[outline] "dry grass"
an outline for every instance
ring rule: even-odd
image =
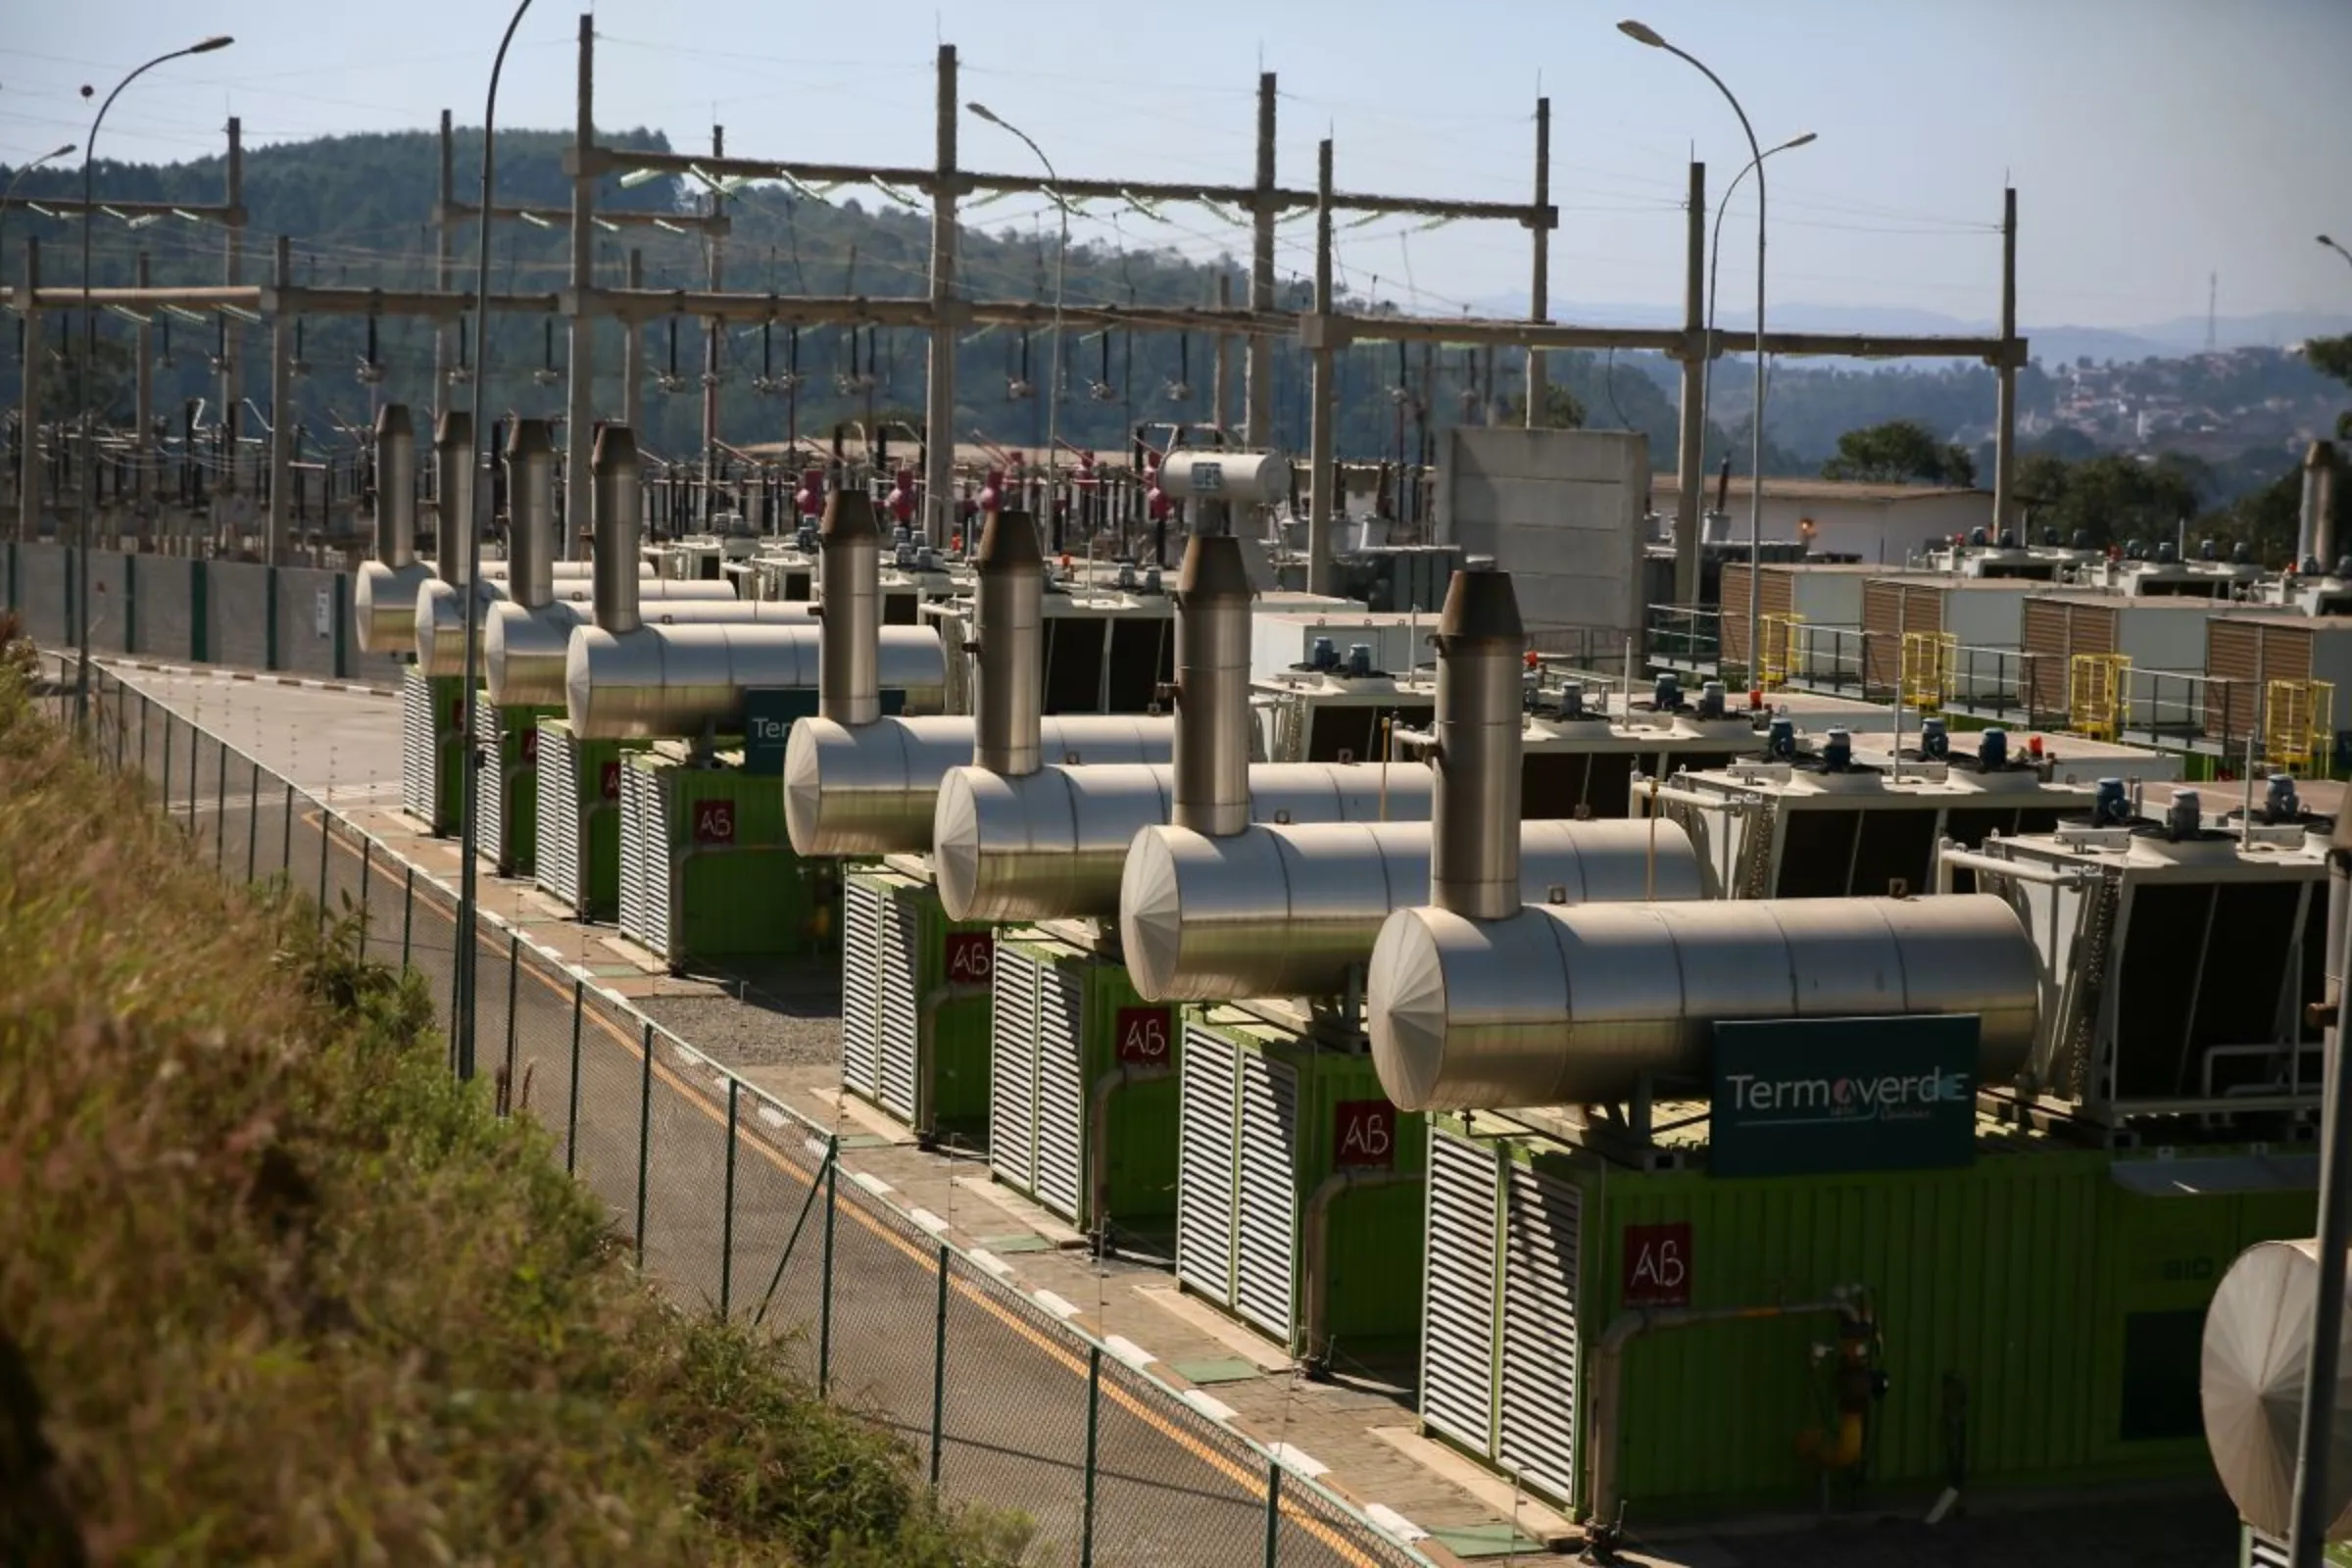
[[[0,1562],[988,1563],[1017,1549],[1017,1528],[1002,1520],[938,1518],[897,1447],[805,1396],[759,1341],[662,1305],[617,1257],[598,1205],[560,1172],[537,1132],[491,1116],[483,1093],[448,1081],[420,988],[342,957],[308,915],[223,889],[185,859],[174,835],[124,787],[76,759],[0,668]]]

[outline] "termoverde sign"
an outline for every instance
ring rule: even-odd
[[[1980,1020],[1974,1015],[1854,1017],[1716,1024],[1708,1169],[1720,1178],[1962,1167],[1973,1161]]]

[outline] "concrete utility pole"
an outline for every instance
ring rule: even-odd
[[[135,515],[138,520],[137,532],[143,539],[148,531],[153,513],[155,456],[153,435],[154,369],[153,312],[141,313],[135,332],[135,423],[133,449],[135,467]],[[143,247],[135,255],[134,273],[136,285],[143,290],[151,286],[150,255]]]
[[[643,429],[643,346],[641,329],[632,321],[624,324],[622,355],[622,422],[633,432]],[[628,251],[624,277],[627,288],[632,291],[642,290],[643,284],[643,258],[640,249],[632,248]],[[582,491],[583,507],[590,492]]]
[[[265,562],[271,566],[283,564],[290,514],[292,417],[292,378],[291,313],[274,313],[270,324],[270,420],[269,439],[269,479]],[[273,275],[275,286],[282,291],[291,288],[291,238],[279,234],[274,243]]]
[[[438,165],[439,193],[435,224],[435,291],[446,296],[453,293],[455,260],[454,210],[456,206],[452,111],[442,110],[439,122]],[[434,355],[432,408],[435,429],[452,405],[449,394],[452,372],[457,363],[453,347],[460,325],[457,318],[437,320],[434,331]]]
[[[1548,318],[1548,224],[1532,215],[1528,224],[1532,235],[1532,259],[1530,322],[1543,323]],[[1548,97],[1539,97],[1536,109],[1536,148],[1534,205],[1538,216],[1549,210],[1550,104]],[[1542,428],[1547,394],[1546,368],[1541,350],[1529,349],[1526,368],[1526,428]]]
[[[704,367],[702,381],[703,481],[700,514],[704,531],[711,529],[716,512],[717,456],[719,441],[719,389],[723,323],[715,318],[706,319]],[[706,251],[709,286],[715,293],[722,290],[723,265],[723,237],[714,226],[706,232]],[[708,195],[708,215],[714,222],[723,212],[723,194],[715,185]],[[724,158],[724,126],[713,125],[711,135],[713,158]]]
[[[1214,336],[1210,423],[1221,432],[1229,428],[1231,403],[1232,342],[1229,332],[1219,330]],[[1232,295],[1231,273],[1220,270],[1217,281],[1217,309],[1221,314],[1231,311]]]
[[[594,435],[594,318],[575,312],[567,318],[566,411],[564,463],[564,535],[561,560],[575,560],[588,513],[592,480],[589,469]],[[586,153],[594,144],[594,17],[583,13],[578,20],[575,141],[578,169],[572,175],[572,205],[568,225],[570,287],[583,292],[594,286],[595,181]]]
[[[24,325],[24,351],[20,396],[20,419],[21,466],[19,479],[17,536],[20,541],[30,542],[37,537],[41,481],[39,429],[42,414],[40,402],[41,314],[38,305],[40,285],[39,239],[28,234],[24,242],[24,279],[19,310]]]
[[[2003,242],[2000,331],[2001,349],[1996,368],[1997,399],[1994,473],[1994,515],[1995,535],[2014,526],[2014,466],[2015,453],[2017,352],[2017,304],[2016,262],[2017,215],[2016,189],[2010,186],[2004,193]]]
[[[217,317],[220,329],[220,418],[223,441],[223,480],[234,490],[242,399],[243,322],[233,315],[224,313]],[[225,165],[227,222],[223,282],[228,287],[242,287],[244,245],[243,167],[240,117],[230,117],[226,122],[227,146]]]
[[[1700,520],[1702,512],[1705,425],[1705,389],[1709,363],[1715,351],[1705,323],[1705,284],[1707,250],[1705,164],[1693,161],[1690,166],[1687,205],[1686,302],[1680,358],[1681,381],[1677,498],[1674,530],[1676,553],[1675,602],[1690,608],[1698,604],[1700,589]]]
[[[925,408],[923,505],[925,539],[933,548],[944,548],[955,521],[956,354],[961,332],[955,297],[957,257],[957,200],[961,192],[956,174],[959,105],[957,51],[953,44],[941,44],[937,51],[933,212],[927,298],[935,316],[927,339],[928,374]]]
[[[1253,313],[1271,313],[1275,307],[1276,140],[1277,113],[1277,78],[1275,73],[1261,73],[1258,88],[1250,306]],[[1253,449],[1262,449],[1270,443],[1273,407],[1273,345],[1253,333],[1245,346],[1245,444]]]
[[[1333,572],[1333,527],[1336,482],[1335,445],[1336,380],[1331,323],[1335,303],[1333,296],[1333,247],[1334,143],[1327,137],[1318,146],[1318,194],[1314,297],[1316,330],[1310,337],[1310,486],[1308,539],[1308,588],[1311,593],[1329,594]]]

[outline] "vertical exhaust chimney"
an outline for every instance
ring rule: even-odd
[[[2332,494],[2335,455],[2332,444],[2317,439],[2308,447],[2303,466],[2303,485],[2298,536],[2297,566],[2305,560],[2316,557],[2324,573],[2333,570]]]
[[[1250,587],[1239,539],[1227,533],[1194,534],[1188,542],[1174,598],[1177,605],[1173,823],[1213,838],[1243,832],[1250,822]]]
[[[378,562],[397,570],[415,562],[415,467],[414,429],[409,408],[404,404],[387,404],[379,410],[375,425],[375,557]]]
[[[591,462],[593,545],[594,617],[597,627],[615,635],[634,632],[641,627],[638,561],[642,500],[639,460],[632,433],[626,425],[607,424],[597,433]]]
[[[476,526],[473,508],[474,482],[474,455],[470,415],[463,410],[444,411],[436,422],[433,444],[437,505],[438,569],[443,580],[464,587],[471,569],[470,531]]]
[[[546,419],[517,417],[511,426],[505,454],[509,482],[509,598],[525,610],[537,610],[554,601],[555,494],[555,454]]]
[[[874,723],[880,716],[878,662],[880,638],[879,533],[871,500],[865,493],[837,490],[827,500],[819,532],[819,715],[851,727]]]
[[[1459,569],[1450,583],[1439,626],[1431,870],[1432,901],[1437,906],[1471,919],[1497,920],[1519,908],[1523,659],[1526,638],[1510,578],[1503,570]]]
[[[1042,607],[1045,565],[1033,518],[1024,511],[995,510],[988,514],[973,564],[978,582],[976,643],[979,665],[974,705],[975,764],[1006,778],[1037,773],[1042,765],[1041,727],[1043,665]]]

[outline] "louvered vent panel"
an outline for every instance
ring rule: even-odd
[[[1578,1391],[1578,1284],[1581,1227],[1581,1192],[1574,1186],[1524,1168],[1512,1167],[1507,1190],[1498,1455],[1506,1467],[1564,1501],[1574,1503],[1576,1413]]]
[[[1060,967],[1047,964],[1041,970],[1035,1027],[1037,1146],[1036,1198],[1049,1208],[1066,1219],[1076,1217],[1080,1200],[1085,1092],[1080,1061],[1083,998],[1082,982]]]
[[[1180,1081],[1180,1120],[1177,1269],[1179,1280],[1218,1305],[1231,1303],[1234,1227],[1235,1137],[1234,1080],[1237,1051],[1223,1036],[1196,1026],[1187,1028]]]
[[[435,727],[429,679],[414,664],[405,670],[401,686],[401,776],[403,808],[425,823],[429,830],[437,830],[435,789]]]
[[[880,936],[879,1017],[877,1101],[885,1110],[910,1124],[915,1117],[917,1043],[920,1000],[916,995],[921,934],[919,912],[900,898],[885,901]]]
[[[512,858],[505,852],[504,813],[504,749],[501,743],[505,727],[503,711],[485,702],[473,705],[475,740],[482,760],[474,773],[475,802],[474,807],[480,843],[488,847],[495,862],[503,869],[512,865]]]
[[[1421,1409],[1428,1425],[1483,1455],[1492,1451],[1496,1248],[1495,1227],[1496,1168],[1492,1152],[1472,1141],[1441,1132],[1433,1135],[1428,1179],[1428,1224]]]
[[[991,1165],[1002,1178],[1025,1193],[1034,1193],[1037,1185],[1036,1107],[1039,964],[1005,945],[998,947],[995,959],[991,1026],[992,1051],[990,1143]]]
[[[1240,1225],[1236,1311],[1287,1345],[1292,1327],[1298,1207],[1296,1072],[1288,1064],[1246,1054],[1240,1062],[1241,1179],[1237,1207]]]
[[[878,999],[880,980],[880,949],[887,896],[864,880],[851,879],[846,887],[843,943],[843,992],[842,1014],[843,1068],[845,1085],[870,1099],[878,1095]]]
[[[578,911],[585,902],[581,837],[579,765],[568,729],[544,727],[539,740],[541,775],[547,786],[537,791],[537,856],[533,873],[538,886]]]
[[[622,765],[620,770],[619,893],[619,925],[623,934],[666,959],[671,956],[669,863],[669,797],[675,769]]]

